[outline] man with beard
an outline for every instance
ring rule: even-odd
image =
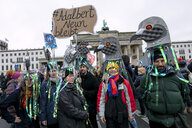
[[[152,69],[147,72],[141,79],[140,83],[141,89],[141,95],[143,96],[143,100],[147,109],[147,114],[149,121],[150,128],[175,128],[176,126],[176,121],[178,120],[177,124],[178,124],[182,123],[181,118],[184,120],[184,116],[183,112],[185,107],[185,103],[187,99],[188,93],[188,89],[187,85],[184,81],[180,80],[182,79],[182,75],[180,74],[178,70],[176,70],[172,67],[171,67],[166,63],[162,54],[164,54],[159,50],[161,49],[155,49],[151,59],[153,63]],[[179,121],[177,117],[180,117]]]
[[[96,108],[97,102],[97,95],[99,86],[99,82],[97,78],[92,74],[89,72],[87,67],[86,64],[82,63],[80,67],[81,86],[83,91],[83,93],[87,101],[88,106],[89,118],[93,127],[93,128],[97,128],[96,114],[97,114]]]

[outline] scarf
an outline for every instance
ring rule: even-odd
[[[108,88],[109,96],[118,96],[118,91],[116,83],[119,78],[119,73],[115,75],[110,77],[108,80]]]

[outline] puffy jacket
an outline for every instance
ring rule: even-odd
[[[172,124],[173,126],[175,116],[179,113],[183,113],[183,111],[185,107],[185,101],[187,100],[188,92],[189,89],[186,83],[179,79],[183,76],[182,75],[178,73],[180,72],[173,70],[171,67],[166,73],[165,75],[161,75],[155,76],[153,70],[152,72],[147,74],[142,77],[140,82],[141,90],[141,94],[143,97],[144,102],[148,111],[147,115],[149,119],[150,120],[163,124],[169,128]]]
[[[40,120],[43,121],[47,121],[47,125],[57,124],[57,118],[53,118],[54,106],[55,103],[54,98],[54,94],[56,91],[56,83],[51,81],[50,80],[51,84],[49,85],[48,86],[48,81],[44,81],[42,84],[41,88],[40,89],[41,93],[40,98]],[[48,99],[49,90],[50,88],[50,99]]]
[[[97,111],[99,112],[99,116],[114,117],[114,118],[119,116],[119,114],[123,114],[121,115],[126,118],[127,117],[133,116],[134,113],[136,109],[135,102],[132,90],[130,85],[128,81],[120,76],[119,77],[119,79],[116,84],[117,84],[118,92],[119,93],[117,97],[115,97],[109,96],[108,89],[108,83],[102,82],[100,85],[97,97]],[[113,106],[115,105],[113,104],[119,104],[117,105]],[[111,108],[113,107],[114,109]],[[118,75],[120,74],[116,74]]]
[[[88,118],[88,112],[84,110],[83,106],[85,105],[85,98],[82,96],[80,94],[77,90],[75,84],[68,84],[59,94],[58,111],[58,115],[59,127],[62,128],[85,128],[85,120],[89,119]]]

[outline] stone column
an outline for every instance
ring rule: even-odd
[[[137,44],[136,49],[137,60],[139,60],[140,56],[139,55],[139,44],[138,46]]]
[[[126,55],[128,54],[128,50],[127,46],[123,46],[124,51],[123,54]]]
[[[104,60],[103,59],[103,53],[102,52],[98,52],[98,63],[97,64],[100,68]]]
[[[131,45],[128,44],[127,47],[128,54],[127,54],[130,58],[132,56],[131,51]]]

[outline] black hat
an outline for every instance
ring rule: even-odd
[[[83,65],[87,67],[87,63],[86,58],[84,58],[81,60],[80,61],[79,65],[82,66]]]
[[[69,69],[66,69],[65,72],[65,77],[63,78],[66,78],[69,74],[73,74],[73,70]]]
[[[163,58],[163,56],[160,50],[158,49],[154,51],[154,60],[153,58],[154,61],[159,58]]]
[[[192,72],[192,61],[187,67],[190,72]]]

